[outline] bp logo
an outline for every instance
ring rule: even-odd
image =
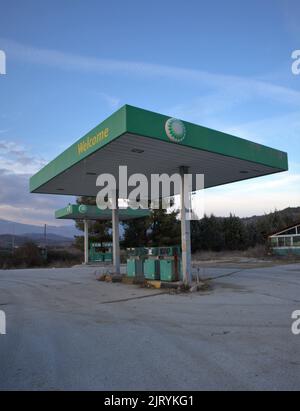
[[[186,129],[184,123],[180,120],[173,118],[171,118],[166,121],[165,125],[165,129],[166,133],[170,140],[174,141],[175,142],[179,142],[183,141],[186,135]]]
[[[87,206],[82,204],[81,206],[80,204],[78,211],[79,209],[79,212],[83,214],[87,212]]]

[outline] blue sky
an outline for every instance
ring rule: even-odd
[[[53,209],[64,205],[69,199],[62,196],[41,196],[28,194],[28,177],[119,107],[127,103],[181,118],[287,151],[289,155],[290,169],[288,173],[207,190],[205,197],[205,212],[226,215],[231,211],[240,216],[264,213],[274,209],[300,205],[300,77],[291,73],[291,51],[300,48],[300,2],[295,0],[233,1],[156,1],[114,0],[109,2],[88,0],[32,1],[0,0],[0,50],[5,51],[7,58],[7,74],[0,76],[0,218],[40,224],[44,222],[54,224]]]

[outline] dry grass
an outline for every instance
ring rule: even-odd
[[[300,257],[292,255],[279,257],[281,256],[270,255],[265,246],[260,245],[244,251],[223,251],[219,252],[207,251],[196,253],[192,256],[192,264],[195,270],[196,269],[207,267],[218,266],[241,268],[253,268],[292,263],[300,263]]]

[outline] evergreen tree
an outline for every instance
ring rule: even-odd
[[[150,216],[144,219],[138,219],[129,221],[124,224],[124,239],[121,244],[125,247],[150,246],[162,246],[177,245],[181,244],[181,239],[180,222],[177,217],[178,215],[178,211],[169,212],[161,207],[162,203],[160,201],[160,208],[158,209],[152,210]],[[169,205],[173,206],[173,201],[171,201]]]
[[[98,220],[96,221],[89,221],[89,240],[92,242],[98,242],[102,243],[107,242],[112,242],[111,229],[111,221],[104,221]],[[78,197],[76,201],[78,205],[79,204],[92,205],[96,205],[96,201],[95,197]],[[84,240],[83,236],[75,236],[75,244],[79,249],[83,250],[84,244]],[[75,224],[78,229],[82,231],[84,230],[84,225],[83,220],[76,220]]]
[[[254,247],[257,243],[258,245],[258,235],[256,225],[254,222],[250,222],[248,223],[244,223],[245,229],[245,248]]]
[[[150,224],[149,217],[141,218],[126,221],[123,224],[124,232],[123,239],[120,244],[125,248],[130,247],[139,247],[146,246],[148,242],[147,234],[147,230]]]
[[[223,226],[224,239],[225,244],[225,248],[229,250],[242,250],[247,248],[246,241],[246,232],[245,227],[240,218],[230,214],[229,218],[224,218],[222,226]]]
[[[173,211],[168,213],[167,210],[161,208],[152,211],[150,218],[150,224],[148,230],[148,243],[152,246],[163,246],[180,245],[181,241],[180,220],[177,219],[178,211]]]
[[[204,215],[204,216],[201,220],[197,220],[191,221],[191,231],[192,251],[204,250],[208,250],[219,251],[224,248],[224,238],[222,228],[222,219],[218,218],[211,214],[211,216]]]

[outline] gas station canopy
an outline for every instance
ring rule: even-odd
[[[186,191],[200,189],[196,186],[189,187],[183,176],[187,173],[194,175],[204,174],[204,188],[216,186],[288,170],[287,153],[224,133],[131,106],[125,105],[76,142],[32,177],[30,181],[30,191],[36,193],[59,194],[81,196],[96,196],[100,189],[96,184],[97,177],[101,174],[109,174],[115,177],[116,185],[115,195],[118,196],[120,166],[127,166],[127,176],[134,174],[143,174],[150,183],[152,175],[165,174],[169,176],[180,173],[181,236],[183,282],[189,286],[192,280],[191,267],[191,247],[190,224],[187,213],[188,208],[185,203]],[[120,274],[119,217],[122,213],[116,201],[116,208],[112,210],[113,258],[116,273]],[[88,238],[87,218],[85,222],[85,250],[87,250]],[[170,195],[178,194],[176,185],[171,184]],[[59,210],[56,215],[64,215],[68,212]]]
[[[30,192],[39,193],[72,195],[81,196],[96,196],[99,189],[96,185],[96,179],[99,174],[109,173],[115,176],[118,183],[119,165],[126,165],[128,169],[128,175],[135,173],[142,173],[150,179],[151,174],[166,173],[170,175],[177,173],[180,166],[187,166],[190,174],[205,174],[204,184],[206,188],[288,170],[287,153],[221,132],[187,122],[180,122],[179,126],[167,116],[155,113],[131,106],[125,105],[76,142],[43,168],[30,178]]]
[[[84,224],[84,261],[87,265],[89,261],[89,234],[88,221],[93,220],[98,221],[111,220],[113,227],[112,233],[113,235],[113,258],[116,272],[119,272],[120,268],[119,248],[119,221],[126,221],[139,218],[147,217],[151,214],[150,210],[140,209],[135,210],[130,208],[118,208],[118,211],[109,209],[102,210],[93,205],[75,204],[69,204],[68,206],[55,211],[55,219],[62,219],[83,220]]]
[[[112,210],[109,209],[101,210],[96,206],[90,205],[83,205],[71,204],[66,207],[55,211],[55,218],[58,219],[84,220],[112,220]],[[128,208],[119,208],[119,220],[122,221],[130,220],[138,218],[147,217],[151,214],[149,210],[141,209],[136,210]]]

